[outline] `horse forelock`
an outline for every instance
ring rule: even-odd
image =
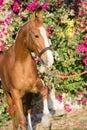
[[[45,26],[40,26],[42,27],[39,27],[40,32],[44,40],[45,47],[49,47],[50,45],[47,35],[46,30],[44,27]],[[48,50],[46,51],[47,55],[48,67],[50,67],[53,63],[53,56],[51,50]]]

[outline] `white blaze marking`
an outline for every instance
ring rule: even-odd
[[[44,27],[40,27],[39,30],[40,28],[40,32],[43,37],[45,45],[45,47],[49,47],[50,46],[49,41],[46,34],[46,29],[45,31]],[[47,56],[48,64],[47,64],[49,68],[53,63],[55,61],[53,60],[53,56],[51,50],[47,50],[46,53],[47,51]]]
[[[43,102],[43,107],[44,105],[43,112],[45,114],[49,114],[48,106],[47,99],[44,99]]]
[[[29,112],[28,114],[28,130],[33,130],[31,122],[31,116]]]

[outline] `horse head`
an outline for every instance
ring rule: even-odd
[[[36,13],[33,13],[32,17],[29,23],[29,40],[31,41],[29,47],[30,50],[35,52],[36,54],[40,59],[45,66],[50,67],[53,63],[54,62],[52,53],[50,49],[50,44],[48,36],[48,34],[44,25],[42,15],[43,17],[42,12],[41,10],[36,17]]]

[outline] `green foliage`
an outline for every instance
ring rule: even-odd
[[[81,58],[78,53],[77,48],[78,45],[84,34],[83,34],[81,29],[79,29],[79,33],[77,35],[75,32],[76,29],[78,29],[78,26],[75,26],[75,23],[78,23],[78,19],[75,18],[75,12],[71,9],[66,6],[65,3],[62,2],[56,9],[55,6],[51,6],[53,7],[49,9],[51,10],[47,12],[45,12],[46,17],[45,19],[45,23],[49,26],[50,24],[54,25],[54,34],[53,38],[51,35],[51,37],[53,48],[53,53],[55,61],[53,66],[51,70],[53,73],[57,71],[58,71],[58,74],[64,74],[71,75],[85,71],[85,67],[82,62]],[[84,76],[80,76],[68,79],[62,80],[64,79],[57,78],[56,75],[52,77],[54,79],[50,80],[51,78],[51,76],[48,80],[48,77],[45,77],[47,82],[51,81],[50,86],[53,84],[57,91],[70,92],[74,94],[76,94],[77,91],[82,90],[84,89],[84,85],[85,81]],[[51,15],[47,15],[49,14],[50,11],[51,13]],[[52,13],[53,9],[55,11]],[[79,8],[81,8],[80,6]]]
[[[2,89],[0,89],[0,127],[3,126],[5,126],[7,121],[10,119],[10,116],[8,112],[7,113],[7,109],[8,105],[7,105],[5,96]]]

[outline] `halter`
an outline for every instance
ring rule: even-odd
[[[41,60],[41,55],[47,51],[47,50],[51,50],[51,49],[50,45],[49,47],[46,47],[39,52],[37,48],[37,46],[32,37],[31,33],[35,34],[34,33],[34,31],[33,33],[31,29],[30,28],[30,23],[28,27],[29,29],[29,35],[31,38],[33,42],[33,44],[35,47],[38,53],[37,57],[38,56]]]
[[[40,58],[42,54],[48,50],[51,50],[51,47],[50,46],[45,48],[40,52],[39,51],[38,57]]]

